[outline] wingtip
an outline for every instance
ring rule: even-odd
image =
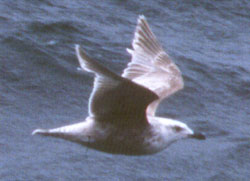
[[[146,17],[145,16],[141,14],[140,16],[139,14],[138,21],[145,20],[146,20]]]
[[[75,45],[75,49],[77,58],[79,62],[81,68],[84,69],[84,63],[83,59],[85,59],[81,56],[83,55],[80,45],[76,44]]]
[[[80,47],[80,45],[79,44],[75,44],[75,48],[76,54],[78,54]]]

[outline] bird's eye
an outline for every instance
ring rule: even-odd
[[[175,126],[173,127],[176,132],[180,132],[182,129],[182,128],[178,126]]]

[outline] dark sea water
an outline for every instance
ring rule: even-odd
[[[158,180],[186,180],[190,181],[203,180],[237,180],[246,181],[250,179],[250,1],[245,0],[211,1],[188,1],[147,0],[143,1],[129,0],[86,1],[82,0],[42,0],[38,1],[26,0],[0,0],[0,180],[7,181],[18,180],[61,180],[98,180],[124,181],[131,180],[145,181]],[[124,48],[130,47],[137,18],[141,14],[145,14],[152,29],[166,50],[183,72],[186,88],[166,100],[160,105],[157,115],[164,117],[170,117],[183,121],[193,129],[201,131],[207,135],[207,141],[187,140],[179,141],[160,153],[150,156],[133,157],[107,154],[86,148],[76,144],[58,139],[35,136],[31,136],[31,132],[36,128],[51,128],[74,123],[83,120],[88,114],[88,98],[92,89],[93,75],[77,71],[78,63],[74,50],[74,44],[79,44],[93,57],[116,72],[120,74],[130,59]]]

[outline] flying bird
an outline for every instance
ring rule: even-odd
[[[60,138],[81,144],[87,147],[112,154],[137,155],[142,155],[153,154],[163,150],[171,144],[179,140],[187,138],[192,138],[204,140],[205,136],[201,133],[195,132],[184,123],[179,121],[168,118],[157,117],[155,114],[158,106],[162,100],[182,89],[184,85],[182,76],[179,69],[164,50],[152,32],[145,18],[142,14],[138,20],[131,49],[126,49],[132,58],[123,72],[121,76],[111,71],[102,65],[97,61],[91,58],[81,49],[79,45],[75,45],[76,54],[82,69],[95,75],[93,89],[89,99],[89,114],[83,122],[52,129],[37,129],[32,132],[33,135],[37,134],[45,136],[50,136]]]

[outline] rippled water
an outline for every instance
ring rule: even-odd
[[[0,180],[161,180],[248,180],[250,176],[250,41],[250,2],[245,0],[233,1],[167,1],[163,0],[147,1],[116,1],[46,0],[36,1],[26,0],[16,1],[12,0],[6,1],[2,0],[0,4]],[[131,157],[119,155],[112,155],[84,148],[76,144],[52,138],[31,137],[32,130],[39,127],[50,128],[77,122],[87,116],[87,110],[88,98],[92,88],[93,75],[77,71],[78,64],[74,51],[74,44],[78,43],[94,58],[100,61],[116,72],[120,74],[130,58],[124,49],[130,46],[138,14],[145,14],[151,27],[166,50],[183,72],[185,83],[185,89],[163,102],[159,108],[158,116],[169,116],[183,121],[193,128],[204,132],[209,138],[205,141],[187,140],[178,142],[162,152],[152,156]]]

